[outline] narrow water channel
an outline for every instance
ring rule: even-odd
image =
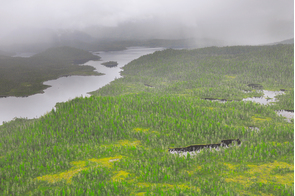
[[[155,48],[131,47],[126,50],[105,52],[101,51],[95,52],[92,53],[101,57],[101,61],[90,61],[84,64],[94,66],[96,70],[95,71],[106,74],[101,76],[76,76],[62,77],[57,79],[44,82],[44,84],[52,86],[46,89],[45,89],[43,94],[37,94],[27,97],[12,97],[0,98],[0,126],[5,121],[9,121],[16,117],[20,118],[37,118],[52,110],[57,102],[64,102],[79,96],[89,96],[88,92],[94,91],[104,86],[117,78],[121,78],[120,72],[122,67],[131,61],[140,57],[140,56],[152,53],[156,51],[162,50],[165,48]],[[263,90],[265,96],[261,97],[243,99],[243,101],[252,101],[263,104],[269,104],[276,101],[275,96],[284,93],[283,91],[269,91]],[[294,118],[294,112],[286,111],[277,111],[278,114],[285,116],[290,122],[290,119]],[[118,61],[118,67],[108,68],[100,64],[109,61]],[[16,56],[28,57],[34,54],[19,54]],[[217,100],[223,103],[227,101]]]
[[[0,125],[2,125],[4,120],[7,122],[16,117],[21,118],[29,118],[27,119],[37,118],[52,110],[57,102],[64,102],[80,96],[89,96],[88,92],[94,91],[108,84],[117,78],[121,77],[120,73],[122,67],[133,60],[138,58],[141,56],[152,53],[156,51],[162,50],[165,48],[153,48],[135,47],[131,47],[126,50],[120,51],[100,52],[95,52],[93,53],[101,57],[101,61],[90,61],[84,64],[94,66],[96,70],[95,71],[106,74],[101,76],[76,76],[62,77],[57,79],[44,82],[44,84],[52,86],[44,90],[44,93],[40,94],[36,94],[28,97],[12,97],[0,98]],[[118,67],[109,68],[100,64],[107,61],[118,61]],[[24,55],[19,55],[17,56],[29,57],[28,54]]]

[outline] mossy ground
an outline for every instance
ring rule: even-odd
[[[0,194],[5,195],[294,195],[294,124],[286,122],[284,118],[277,115],[273,109],[280,107],[291,108],[291,93],[282,95],[275,107],[240,101],[221,103],[202,100],[205,96],[218,98],[235,99],[256,94],[255,90],[248,95],[240,90],[247,90],[247,77],[253,77],[247,73],[239,73],[239,69],[227,67],[222,62],[233,66],[236,62],[239,67],[246,66],[251,70],[251,66],[255,68],[255,61],[261,66],[271,65],[274,70],[277,59],[269,59],[266,63],[255,55],[259,54],[263,60],[275,53],[278,60],[281,55],[289,54],[291,49],[284,46],[274,47],[238,47],[215,49],[202,49],[194,51],[176,51],[168,50],[141,57],[125,67],[127,75],[96,92],[96,96],[77,98],[67,102],[57,104],[56,108],[39,119],[31,120],[17,119],[0,126],[0,155],[1,175]],[[242,145],[229,148],[222,148],[218,151],[205,149],[196,155],[184,157],[168,153],[168,147],[181,147],[196,144],[216,143],[229,138],[240,138]],[[267,75],[251,83],[269,84],[276,87],[293,88],[292,70],[289,77],[279,73],[270,77],[275,77],[279,84],[272,84]],[[196,66],[189,56],[194,60],[200,58],[203,63],[195,72],[189,70]],[[287,70],[292,59],[281,61],[280,70]],[[259,127],[259,131],[250,131],[249,126]],[[217,73],[220,67],[225,67],[224,73]],[[139,74],[130,74],[130,67]],[[144,83],[154,86],[156,88],[147,88]],[[180,66],[184,64],[189,65],[186,70]],[[259,74],[268,69],[262,67]]]

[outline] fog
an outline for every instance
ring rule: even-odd
[[[131,0],[43,0],[12,0],[1,2],[0,11],[0,23],[1,27],[0,36],[0,51],[5,46],[13,44],[42,43],[50,43],[53,37],[59,37],[62,33],[71,31],[88,33],[86,34],[80,33],[84,39],[90,42],[93,38],[104,39],[172,39],[195,38],[205,38],[223,41],[227,45],[253,45],[269,43],[280,41],[294,37],[294,2],[291,0],[243,0],[239,1],[235,0],[212,0],[208,1],[200,0],[141,0],[139,1]]]

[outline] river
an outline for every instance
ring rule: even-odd
[[[106,74],[101,76],[76,76],[62,77],[57,79],[44,82],[44,84],[52,86],[44,90],[44,93],[25,97],[12,97],[0,98],[0,125],[2,125],[4,121],[8,122],[16,117],[21,118],[29,118],[27,119],[37,118],[45,114],[53,109],[57,102],[64,102],[80,96],[89,96],[88,92],[94,91],[108,84],[117,78],[121,77],[120,73],[122,67],[133,60],[138,58],[141,56],[152,53],[156,51],[162,50],[165,48],[153,48],[135,47],[131,47],[126,50],[120,51],[112,51],[106,52],[100,51],[92,53],[101,57],[101,61],[89,61],[83,65],[91,65],[97,70],[95,71]],[[107,61],[118,61],[118,67],[108,68],[100,64]],[[31,55],[23,55],[19,54],[18,56],[28,57]]]
[[[105,52],[101,51],[92,53],[101,57],[101,61],[89,61],[83,65],[92,65],[97,71],[106,75],[98,76],[76,76],[62,77],[57,79],[44,82],[44,84],[52,86],[44,90],[44,93],[40,94],[36,94],[28,97],[12,97],[0,98],[0,125],[5,121],[9,121],[16,117],[20,118],[37,118],[52,110],[57,102],[64,102],[80,96],[89,96],[88,92],[94,91],[108,84],[117,78],[121,77],[120,73],[122,67],[133,60],[138,58],[141,56],[152,53],[156,51],[162,50],[165,48],[155,48],[131,47],[126,50],[120,51],[113,51]],[[263,104],[267,104],[277,100],[273,97],[278,94],[283,94],[284,92],[263,91],[265,96],[266,97],[242,99],[245,101],[251,101]],[[289,122],[294,117],[294,112],[281,111],[277,111],[278,114],[287,117]],[[118,67],[108,68],[100,64],[109,61],[118,61]],[[16,56],[27,57],[33,54],[19,54]],[[266,99],[267,96],[271,99]]]

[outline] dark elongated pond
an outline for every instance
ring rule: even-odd
[[[43,83],[52,87],[45,89],[43,94],[37,94],[27,97],[14,97],[0,98],[0,125],[5,121],[9,121],[16,117],[28,118],[29,119],[39,117],[52,110],[57,102],[64,102],[79,96],[89,96],[88,92],[94,91],[104,86],[117,78],[121,78],[120,72],[122,67],[131,61],[140,57],[141,56],[152,53],[159,50],[163,50],[165,48],[153,48],[135,47],[131,47],[126,50],[121,51],[99,52],[93,52],[100,56],[102,61],[90,61],[84,64],[94,66],[97,72],[103,73],[106,75],[98,76],[76,76],[62,77],[58,79],[45,82]],[[114,61],[118,62],[118,66],[111,68],[106,67],[100,63],[109,61]],[[19,56],[28,57],[28,55],[17,55]]]

